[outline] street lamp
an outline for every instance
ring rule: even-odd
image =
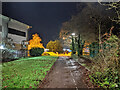
[[[64,51],[66,51],[65,47],[63,50]]]
[[[75,33],[70,34],[73,36],[75,36]]]

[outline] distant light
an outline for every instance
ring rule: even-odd
[[[63,40],[65,40],[65,37],[63,37]]]
[[[67,51],[71,52],[73,50],[67,49]]]
[[[4,49],[4,46],[2,45],[1,44],[0,49]]]
[[[32,28],[32,26],[27,26],[28,29]]]
[[[44,52],[48,52],[50,50],[48,49],[44,49]]]
[[[63,51],[66,51],[66,49],[63,49]]]
[[[72,33],[72,36],[75,36],[75,33]]]

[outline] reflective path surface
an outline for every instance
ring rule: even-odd
[[[74,60],[72,59],[68,59],[68,57],[58,57],[60,58],[56,61],[54,66],[46,78],[46,79],[45,83],[46,82],[43,86],[42,84],[42,88],[77,88],[75,89],[82,88],[87,88],[87,87],[83,82],[82,80],[83,74],[85,70],[83,67]]]

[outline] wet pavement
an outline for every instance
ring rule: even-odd
[[[82,79],[82,78],[84,74],[83,74],[85,70],[85,69],[74,60],[73,59],[69,59],[66,57],[59,57],[59,59],[55,62],[54,66],[50,72],[47,77],[46,77],[44,82],[47,82],[43,84],[41,84],[43,85],[39,87],[46,88],[75,88],[77,90],[79,88],[87,88],[87,87],[84,83]]]

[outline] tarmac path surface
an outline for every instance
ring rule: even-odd
[[[83,83],[82,79],[84,71],[84,67],[83,69],[82,66],[76,62],[76,61],[72,59],[68,59],[67,57],[59,57],[59,58],[55,63],[53,68],[48,75],[45,80],[47,80],[44,82],[47,82],[42,85],[42,88],[75,88],[77,90],[79,88],[87,88],[87,86]]]

